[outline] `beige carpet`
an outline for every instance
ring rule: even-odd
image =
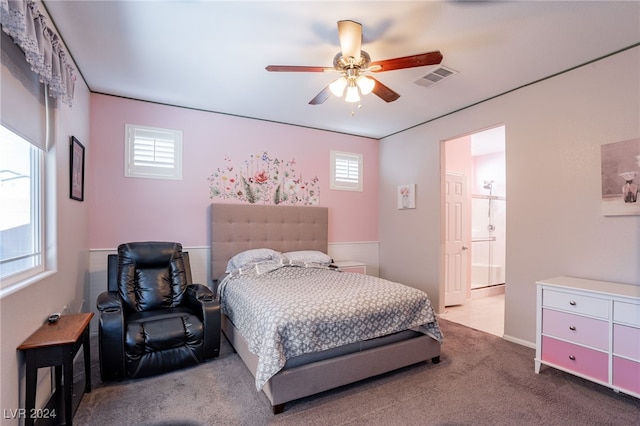
[[[264,394],[256,392],[252,376],[224,338],[220,357],[196,367],[149,378],[104,384],[100,382],[96,346],[92,346],[93,392],[85,395],[74,417],[74,425],[255,425],[278,424],[303,425],[626,425],[640,425],[640,400],[544,366],[540,376],[534,373],[534,350],[452,322],[440,320],[445,340],[442,349],[442,360],[440,364],[423,363],[361,382],[287,404],[284,413],[274,416]]]

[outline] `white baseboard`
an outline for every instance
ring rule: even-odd
[[[534,349],[536,349],[536,344],[533,342],[531,342],[521,339],[508,335],[504,334],[506,335],[503,335],[503,339],[520,345]]]

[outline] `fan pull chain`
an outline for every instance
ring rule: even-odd
[[[351,103],[351,116],[355,116],[356,110],[356,108],[354,108],[354,103]],[[362,106],[363,105],[359,102],[357,105],[357,109],[360,109]]]

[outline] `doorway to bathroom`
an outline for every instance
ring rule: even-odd
[[[471,221],[472,225],[471,238],[471,276],[470,285],[471,291],[483,289],[505,284],[506,212],[506,188],[504,138],[504,126],[471,135],[471,152],[473,164],[473,173],[471,187]]]
[[[449,198],[449,191],[445,190],[444,204],[445,220],[443,224],[445,239],[444,265],[445,269],[445,311],[441,317],[501,336],[504,329],[504,295],[506,283],[506,209],[505,126],[498,126],[444,142],[446,179],[445,188],[449,187],[451,178],[462,179],[466,188],[466,202],[458,202],[455,215],[447,214],[457,200]],[[453,245],[455,235],[464,235],[464,240]],[[461,287],[464,293],[462,298],[453,291],[457,287]],[[454,233],[454,222],[463,229]],[[464,283],[454,282],[462,276]],[[457,266],[453,259],[462,259]]]

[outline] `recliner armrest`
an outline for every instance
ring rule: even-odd
[[[100,372],[102,381],[117,380],[125,379],[124,329],[124,315],[122,301],[117,292],[102,292],[98,297],[96,304],[100,313],[99,322],[99,334]]]
[[[96,303],[98,311],[103,312],[113,312],[122,310],[122,301],[117,292],[110,292],[104,292],[99,295]]]
[[[204,359],[218,357],[220,348],[220,330],[221,326],[220,311],[220,306],[218,302],[215,298],[215,294],[207,287],[201,284],[189,284],[186,289],[186,303],[200,318],[203,321],[205,330],[205,340]]]
[[[186,287],[187,296],[201,302],[203,301],[206,302],[215,300],[215,294],[207,287],[202,284],[191,284]]]

